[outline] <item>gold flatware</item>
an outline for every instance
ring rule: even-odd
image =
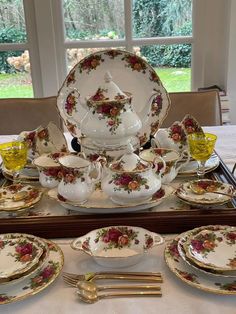
[[[118,289],[118,290],[122,289],[129,290],[134,290],[138,289],[139,291],[140,289],[147,290],[145,289],[152,290],[159,290],[161,289],[160,286],[154,285],[143,285],[139,284],[133,285],[129,285],[125,284],[121,285],[113,284],[115,285],[96,285],[95,283],[86,281],[78,281],[75,283],[71,283],[68,279],[64,279],[65,283],[73,287],[79,288],[81,290],[85,290],[89,292],[96,292],[106,290],[114,290]]]
[[[18,192],[13,195],[8,196],[4,195],[1,192],[0,198],[0,202],[5,202],[7,200],[13,200],[11,201],[17,202],[23,200],[28,196],[28,192],[26,191],[21,191],[19,192]]]
[[[198,195],[201,195],[209,193],[217,194],[222,195],[228,196],[232,198],[233,197],[235,197],[235,192],[230,193],[226,193],[218,191],[215,191],[207,190],[198,186],[197,183],[193,182],[189,184],[189,186],[192,192]]]
[[[163,281],[161,273],[143,272],[99,272],[93,273],[79,274],[65,273],[64,271],[63,276],[64,280],[66,279],[70,280],[70,282],[75,284],[79,281],[91,281],[99,279],[110,279],[125,280],[144,281],[163,282]]]
[[[95,292],[90,292],[83,290],[77,290],[77,294],[80,300],[84,302],[92,304],[104,298],[123,297],[158,297],[162,296],[162,295],[161,291],[137,291],[117,292],[112,292],[101,294],[99,294]]]

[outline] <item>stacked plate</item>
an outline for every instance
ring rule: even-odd
[[[202,290],[214,293],[223,294],[232,294],[236,295],[236,227],[216,225],[210,225],[197,228],[186,232],[178,236],[168,244],[165,250],[165,259],[168,266],[172,272],[183,281],[190,285]]]
[[[62,251],[55,243],[32,235],[15,233],[10,233],[6,234],[0,234],[0,253],[1,257],[0,262],[0,304],[5,304],[20,300],[35,294],[44,289],[54,281],[59,274],[62,268],[64,259]]]
[[[0,214],[12,214],[16,215],[24,213],[25,211],[34,206],[40,201],[43,193],[41,189],[30,185],[24,185],[20,183],[16,183],[18,184],[14,184],[0,188]]]

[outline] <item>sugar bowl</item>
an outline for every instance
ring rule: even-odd
[[[161,173],[157,173],[158,164],[155,164],[153,169],[153,162],[147,162],[142,160],[137,154],[133,153],[133,149],[131,145],[128,145],[127,152],[118,160],[110,163],[105,169],[105,174],[103,177],[101,184],[102,189],[111,199],[115,203],[122,205],[129,204],[133,204],[143,202],[147,200],[152,197],[155,192],[160,189],[161,185]],[[165,170],[165,162],[163,160],[164,166]]]

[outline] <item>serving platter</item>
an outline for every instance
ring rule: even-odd
[[[3,285],[0,285],[0,304],[5,304],[14,302],[19,301],[36,294],[45,289],[56,280],[60,273],[64,263],[64,257],[60,247],[53,242],[45,239],[47,246],[48,244],[49,253],[45,261],[37,271],[36,273],[34,272],[29,276],[20,281],[13,285],[11,283]]]
[[[132,94],[132,104],[135,111],[141,120],[143,125],[138,135],[141,145],[145,144],[149,139],[150,135],[154,135],[161,125],[168,112],[170,105],[169,97],[158,76],[153,68],[142,58],[132,53],[125,51],[116,49],[114,50],[105,50],[91,54],[82,60],[71,70],[58,93],[57,102],[57,106],[61,117],[70,133],[79,139],[81,135],[79,124],[87,113],[89,109],[86,104],[86,97],[93,95],[96,91],[95,88],[101,84],[105,73],[109,71],[115,83],[120,87],[122,91],[128,92]]]
[[[230,295],[236,295],[236,283],[235,278],[215,277],[208,275],[197,269],[193,268],[182,259],[178,251],[178,241],[185,235],[182,233],[173,240],[167,244],[164,254],[165,260],[167,265],[172,272],[182,281],[186,283],[191,286],[204,291],[217,294]]]
[[[106,194],[99,189],[95,190],[91,196],[86,203],[82,204],[77,204],[64,200],[58,196],[57,189],[55,188],[48,191],[48,196],[58,202],[64,207],[71,210],[89,214],[104,214],[125,213],[136,212],[141,211],[152,208],[160,204],[169,196],[174,192],[173,188],[168,186],[163,186],[159,194],[154,196],[148,200],[142,203],[133,204],[125,205],[119,205],[112,202]]]

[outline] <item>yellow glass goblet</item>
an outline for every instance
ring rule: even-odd
[[[205,173],[205,164],[212,154],[214,149],[216,140],[217,140],[217,136],[213,134],[207,133],[193,133],[189,135],[188,136],[188,142],[189,146],[190,154],[198,163],[197,175],[200,177],[204,177]]]
[[[11,141],[13,142],[9,142],[0,144],[0,154],[2,158],[3,162],[5,168],[11,172],[13,177],[13,181],[14,181],[19,177],[20,171],[26,165],[27,161],[27,155],[28,147],[26,143],[25,142],[17,141]]]

